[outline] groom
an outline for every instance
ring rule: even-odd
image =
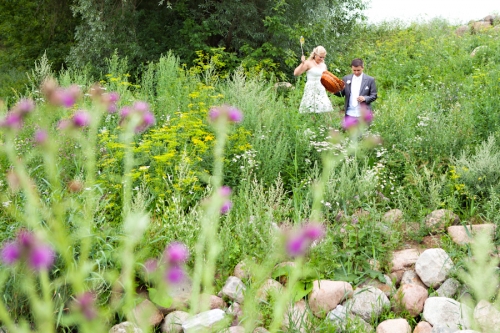
[[[334,95],[345,98],[344,108],[345,112],[345,117],[342,124],[357,123],[360,117],[364,117],[365,122],[370,122],[372,117],[365,116],[365,112],[371,110],[370,104],[377,99],[377,90],[374,78],[368,75],[363,73],[364,67],[363,60],[358,58],[351,61],[352,74],[343,77],[345,88]]]

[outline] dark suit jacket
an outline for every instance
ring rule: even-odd
[[[365,102],[369,105],[377,99],[377,90],[374,78],[364,73],[363,72],[363,77],[359,95],[365,97]],[[351,92],[351,86],[352,78],[354,74],[350,74],[343,77],[344,85],[345,83],[345,88],[341,91],[334,95],[341,97],[345,97],[344,110],[348,110],[350,96]]]

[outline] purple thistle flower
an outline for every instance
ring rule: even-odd
[[[168,283],[175,284],[181,283],[185,276],[185,274],[182,268],[178,266],[172,266],[167,269],[165,273],[165,279]]]
[[[143,123],[146,127],[147,128],[151,126],[155,123],[155,116],[150,111],[146,111],[143,115]]]
[[[23,120],[21,114],[17,112],[9,112],[1,122],[0,120],[0,125],[1,127],[5,127],[13,129],[19,129],[21,128],[23,124]]]
[[[48,269],[54,264],[55,255],[51,247],[47,245],[41,244],[36,246],[31,250],[29,254],[28,263],[34,270],[39,271]]]
[[[16,239],[18,244],[24,249],[29,249],[33,248],[36,243],[36,239],[34,234],[26,230],[20,230],[17,235]]]
[[[39,129],[39,130],[36,131],[34,135],[34,139],[37,144],[42,144],[46,143],[48,138],[48,134],[47,131]]]
[[[122,120],[130,115],[132,111],[132,108],[130,106],[127,106],[123,107],[120,111],[120,117]]]
[[[286,244],[286,248],[287,252],[290,256],[294,257],[302,255],[305,251],[306,250],[307,242],[306,238],[302,235],[295,235],[288,240]]]
[[[15,242],[8,242],[2,247],[1,252],[1,260],[5,263],[9,265],[11,265],[18,261],[21,255],[21,251],[18,244]]]
[[[35,104],[33,100],[29,99],[23,98],[14,106],[14,110],[22,116],[23,116],[31,112],[35,109]]]
[[[234,107],[229,107],[228,112],[228,117],[229,121],[237,123],[241,122],[243,120],[243,116],[242,112],[238,109]]]
[[[79,127],[86,127],[90,125],[91,118],[89,113],[83,110],[79,110],[77,111],[76,111],[72,118],[72,122],[74,126]]]
[[[179,242],[174,242],[170,244],[169,244],[165,250],[164,255],[165,258],[168,263],[177,265],[184,262],[188,259],[189,255],[189,251],[187,247],[183,244]]]
[[[149,106],[146,102],[142,101],[136,101],[133,105],[133,109],[138,112],[143,113],[149,112]]]
[[[56,91],[56,97],[59,102],[60,105],[66,107],[66,108],[70,108],[75,104],[76,100],[76,98],[71,94],[67,91],[63,89],[59,89],[61,90]]]
[[[306,225],[305,225],[302,230],[302,235],[303,233],[304,237],[311,241],[314,241],[319,239],[323,237],[324,235],[324,229],[322,225],[318,223],[310,223]]]
[[[371,123],[374,117],[373,112],[368,108],[366,108],[362,113],[362,118],[365,123]]]
[[[82,313],[87,320],[91,320],[96,318],[98,313],[97,314],[97,310],[95,306],[95,295],[90,292],[86,292],[76,297],[74,302],[76,310]]]
[[[230,187],[228,186],[222,186],[219,190],[220,195],[223,197],[229,197],[231,195],[232,191]]]
[[[111,92],[108,94],[109,102],[114,103],[118,102],[118,101],[120,97],[119,93],[117,92]]]
[[[137,125],[135,129],[134,128],[135,133],[140,133],[144,131],[153,125],[155,121],[155,118],[153,114],[149,111],[142,113],[142,120],[141,124]]]
[[[112,114],[117,112],[117,107],[116,103],[109,103],[108,107],[107,108],[108,113]]]
[[[359,122],[357,118],[356,117],[352,117],[349,116],[345,117],[344,117],[342,121],[342,127],[345,131],[346,130],[353,128],[357,126]]]
[[[226,200],[222,205],[220,211],[221,214],[227,214],[231,209],[233,205],[232,201],[230,200]]]
[[[220,117],[221,111],[219,108],[215,107],[214,107],[209,110],[209,119],[213,122],[214,122]]]
[[[80,88],[76,85],[71,85],[71,86],[65,89],[61,88],[58,89],[56,93],[57,93],[57,98],[59,101],[60,105],[61,105],[67,108],[71,108],[76,102],[76,100],[80,97],[81,93],[81,92]]]

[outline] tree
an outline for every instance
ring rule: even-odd
[[[146,0],[76,0],[72,12],[81,17],[82,23],[76,30],[76,44],[73,48],[69,59],[72,63],[82,65],[89,62],[100,68],[116,49],[119,55],[126,55],[134,67],[144,62],[153,60],[170,50],[180,57],[182,62],[190,62],[196,58],[196,51],[223,47],[227,53],[235,53],[242,59],[259,61],[267,58],[276,63],[284,70],[291,65],[291,59],[296,62],[299,49],[298,39],[302,35],[307,38],[309,49],[321,44],[335,50],[342,48],[351,29],[362,16],[362,12],[365,7],[363,0],[318,0],[313,3],[299,0],[174,0],[170,1]]]

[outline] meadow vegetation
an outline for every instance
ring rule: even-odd
[[[28,75],[28,85],[0,104],[2,119],[0,139],[0,241],[5,244],[15,239],[22,243],[21,229],[29,233],[30,248],[15,259],[39,249],[47,259],[24,264],[15,260],[3,263],[0,278],[3,295],[0,305],[0,322],[11,332],[107,332],[112,325],[125,319],[141,298],[136,289],[142,286],[160,292],[176,281],[176,274],[188,274],[194,281],[191,310],[200,310],[199,293],[218,291],[239,261],[255,267],[254,285],[271,275],[275,264],[295,258],[298,269],[288,277],[290,285],[298,281],[305,291],[316,278],[348,281],[356,285],[370,277],[375,278],[388,272],[389,254],[409,243],[419,243],[428,232],[423,223],[426,214],[441,207],[457,213],[463,224],[489,222],[499,226],[500,190],[500,130],[500,32],[492,30],[458,37],[449,23],[440,20],[403,26],[396,23],[357,27],[347,49],[329,53],[326,60],[329,70],[341,76],[348,74],[352,57],[365,59],[365,72],[375,77],[380,95],[374,106],[374,122],[361,134],[341,131],[339,112],[315,115],[298,113],[305,77],[293,79],[294,89],[276,89],[277,74],[263,64],[260,72],[240,66],[234,71],[219,65],[226,55],[208,57],[200,51],[198,65],[188,68],[171,52],[150,63],[135,76],[130,76],[128,59],[115,54],[107,60],[107,74],[98,78],[84,67],[57,70],[46,56],[38,60]],[[276,231],[301,226],[320,222],[325,234],[306,254],[292,255]],[[279,329],[285,305],[297,295],[290,288],[281,297],[264,306],[250,302],[244,305],[266,314],[264,322],[271,331]],[[456,277],[468,281],[458,271],[471,255],[469,246],[457,246],[443,233],[440,240],[457,267]],[[167,261],[160,277],[149,270],[150,259],[171,256],[167,244],[183,244],[191,255]],[[379,223],[384,213],[397,207],[405,216],[389,231]],[[50,99],[50,91],[75,92],[73,103],[64,104]],[[16,122],[6,120],[26,99],[36,103]],[[84,301],[88,291],[97,295],[92,304],[97,312],[89,314]],[[316,319],[310,332],[329,331],[329,324]],[[344,101],[332,95],[337,111]],[[478,46],[486,46],[472,58],[470,54]],[[394,317],[389,310],[378,321]],[[373,270],[373,259],[381,264],[379,270]],[[242,120],[230,112],[242,112]],[[249,332],[255,323],[247,321]],[[499,243],[498,233],[492,242]]]

